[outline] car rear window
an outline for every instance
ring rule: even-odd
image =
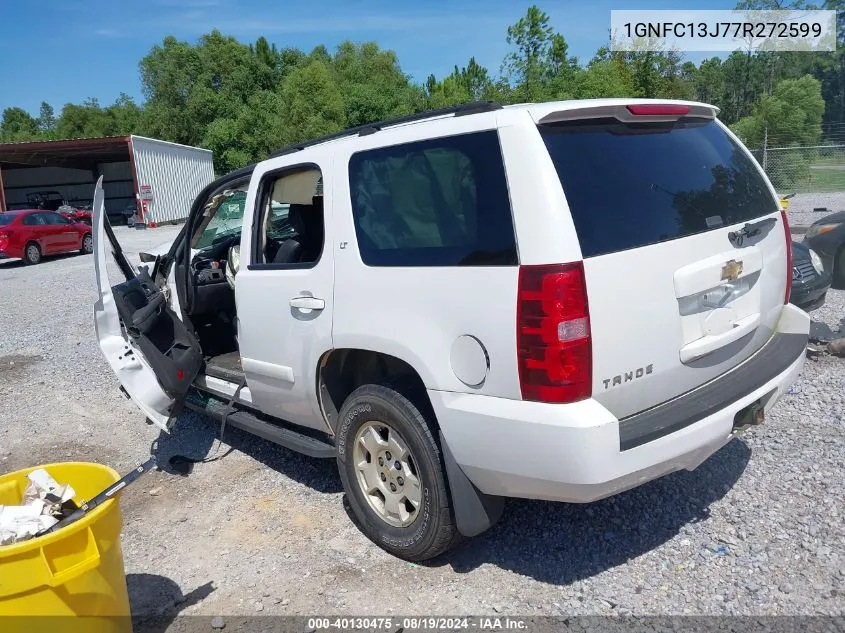
[[[12,215],[2,214],[0,214],[0,226],[7,225],[11,223],[14,219],[16,216]]]
[[[673,123],[627,125],[612,118],[541,125],[540,131],[553,161],[568,201],[584,258],[645,246],[747,221],[778,210],[777,203],[754,163],[715,121],[683,120]]]

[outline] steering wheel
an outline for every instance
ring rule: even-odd
[[[225,270],[225,276],[228,283],[233,291],[235,287],[235,277],[239,269],[240,253],[240,244],[236,242],[229,250]]]

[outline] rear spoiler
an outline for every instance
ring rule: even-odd
[[[702,104],[652,103],[641,103],[636,103],[598,106],[589,106],[552,112],[541,118],[537,123],[544,124],[576,120],[615,118],[621,122],[627,123],[646,122],[668,122],[675,121],[682,117],[714,119],[719,112],[719,108]]]

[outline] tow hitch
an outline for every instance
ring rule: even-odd
[[[736,434],[742,433],[752,426],[756,426],[762,424],[765,419],[765,412],[762,398],[742,409],[735,415],[732,432]]]

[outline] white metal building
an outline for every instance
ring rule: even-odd
[[[0,210],[33,207],[34,194],[52,192],[52,198],[62,197],[71,206],[83,206],[92,201],[95,181],[103,175],[106,210],[110,216],[121,217],[123,210],[133,204],[141,208],[141,199],[148,199],[145,221],[149,224],[175,222],[186,218],[195,196],[214,179],[212,151],[144,137],[133,136],[12,143],[0,144]]]

